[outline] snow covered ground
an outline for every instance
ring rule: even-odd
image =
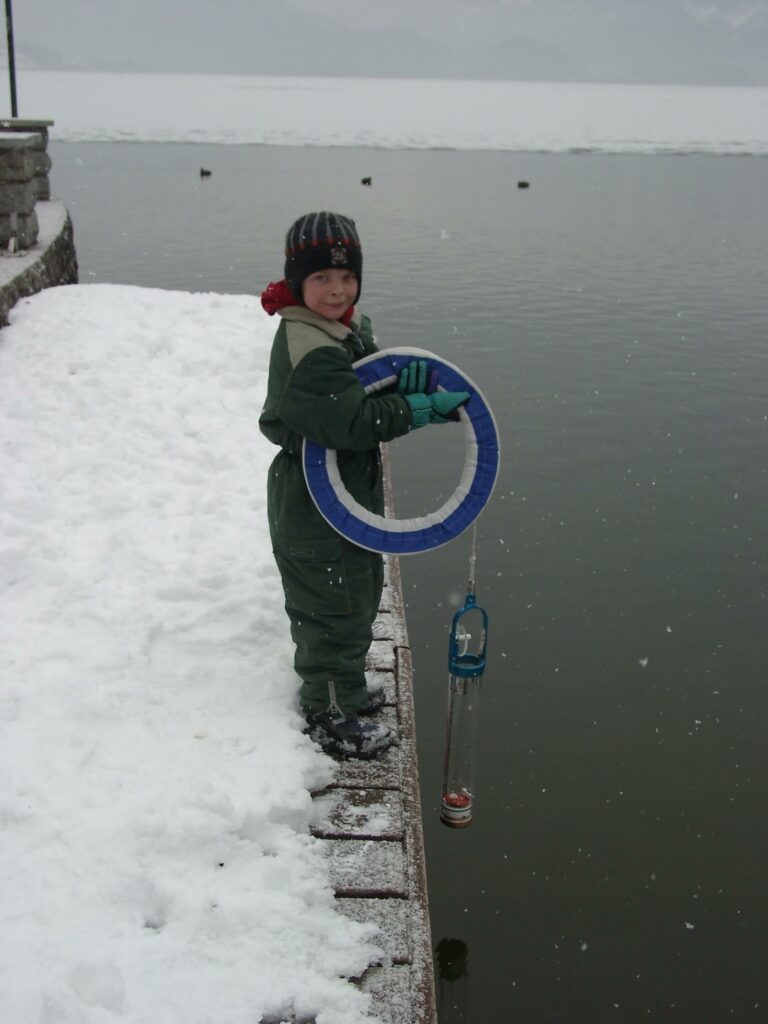
[[[23,117],[54,119],[53,137],[58,141],[167,141],[337,146],[647,153],[733,153],[768,154],[768,88],[707,87],[380,79],[353,79],[19,71],[19,102]]]
[[[336,914],[320,843],[307,834],[312,811],[308,789],[329,781],[332,765],[301,733],[282,594],[271,557],[265,515],[265,472],[273,453],[256,428],[273,329],[255,297],[181,293],[107,285],[55,288],[18,304],[0,335],[0,873],[0,1020],[23,1024],[256,1024],[261,1013],[293,1004],[300,1012],[316,1012],[318,1024],[356,1024],[366,1019],[366,998],[340,977],[358,974],[377,954],[373,929]]]

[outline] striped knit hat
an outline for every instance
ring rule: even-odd
[[[348,269],[357,275],[359,285],[355,303],[359,297],[362,274],[362,251],[354,221],[342,215],[330,212],[317,212],[307,214],[297,219],[287,233],[285,253],[286,257],[284,276],[293,294],[298,300],[302,301],[301,286],[305,278],[315,272],[330,268]]]

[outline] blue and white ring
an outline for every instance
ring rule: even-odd
[[[335,451],[305,440],[303,446],[303,465],[306,482],[315,505],[326,520],[336,531],[356,545],[376,552],[394,554],[414,554],[431,550],[453,540],[472,524],[490,498],[498,474],[499,462],[498,433],[493,415],[478,387],[456,367],[429,352],[417,349],[393,348],[360,359],[353,367],[367,394],[371,394],[396,384],[403,368],[415,360],[426,360],[428,373],[439,371],[440,390],[470,392],[471,398],[458,412],[464,431],[466,451],[463,470],[458,487],[451,497],[435,512],[418,518],[399,519],[380,516],[367,510],[351,497],[341,480]]]

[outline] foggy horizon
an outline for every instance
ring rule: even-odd
[[[393,0],[385,6],[354,7],[341,0],[286,0],[279,5],[261,0],[222,0],[215,6],[206,0],[134,0],[128,14],[122,0],[70,0],[65,6],[56,0],[17,0],[13,14],[17,66],[21,69],[306,76],[477,79],[702,85],[768,86],[768,0],[645,0],[642,6],[629,0],[425,0],[417,6],[402,0]]]

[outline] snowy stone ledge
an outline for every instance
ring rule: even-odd
[[[77,283],[78,273],[72,223],[66,210],[61,202],[54,200],[37,200],[35,211],[39,224],[39,233],[37,241],[31,248],[14,253],[0,250],[0,326],[8,324],[8,312],[22,297],[34,294],[52,286]]]
[[[265,481],[273,451],[257,430],[274,327],[253,296],[184,293],[108,285],[70,285],[19,299],[0,334],[0,698],[0,947],[0,999],[4,1020],[54,1024],[98,1024],[115,1018],[129,1024],[254,1024],[260,1019],[313,1020],[315,1024],[432,1023],[431,969],[410,692],[407,639],[392,604],[380,615],[371,671],[385,673],[400,737],[399,750],[377,765],[337,765],[303,735],[287,620],[267,532]],[[387,591],[397,601],[390,573]]]
[[[437,1024],[423,840],[410,648],[407,634],[398,559],[387,559],[384,591],[369,658],[368,673],[384,685],[388,700],[380,716],[398,733],[399,743],[383,758],[373,762],[348,761],[341,763],[333,784],[315,798],[322,815],[312,832],[327,841],[331,862],[331,874],[340,910],[356,921],[375,921],[381,926],[386,956],[380,965],[369,967],[360,980],[361,987],[372,994],[377,1014],[388,1024]]]

